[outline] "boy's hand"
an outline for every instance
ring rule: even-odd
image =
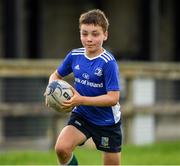
[[[70,100],[68,100],[63,102],[61,108],[63,109],[67,109],[71,107],[75,107],[76,106],[81,105],[82,96],[72,87],[71,88],[72,92],[73,90],[73,95]]]
[[[72,111],[72,110],[75,105],[72,103],[71,102],[72,99],[75,95],[75,93],[77,97],[79,94],[72,86],[71,88],[72,90],[74,95],[73,96],[70,100],[68,100],[61,104],[59,104],[59,109],[60,109],[64,112],[68,112]],[[45,104],[47,107],[51,107],[50,106],[48,103],[47,98],[47,94],[45,90],[44,94],[45,100]],[[57,107],[56,109],[58,109]]]

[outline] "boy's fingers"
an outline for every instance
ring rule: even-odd
[[[70,87],[73,93],[73,94],[77,92],[76,91],[72,86]]]

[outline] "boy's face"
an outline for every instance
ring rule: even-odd
[[[86,49],[86,53],[89,55],[99,55],[102,51],[102,45],[105,40],[107,40],[108,35],[107,32],[104,32],[101,26],[92,24],[82,24],[80,27],[80,37],[82,44],[85,48]]]

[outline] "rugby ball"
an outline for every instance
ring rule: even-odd
[[[63,103],[65,101],[70,99],[73,95],[73,93],[71,89],[71,85],[65,81],[63,80],[55,80],[48,84],[47,89],[46,87],[46,92],[45,92],[47,103],[50,108],[52,108],[56,111],[60,112],[64,111],[68,112],[72,110],[73,109],[66,110],[62,110],[60,107],[61,103]]]

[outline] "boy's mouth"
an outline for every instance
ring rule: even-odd
[[[94,47],[94,45],[85,45],[88,47]]]

